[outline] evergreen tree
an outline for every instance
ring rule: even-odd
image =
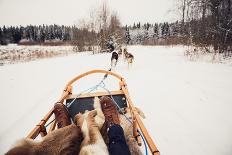
[[[137,27],[139,30],[141,26],[140,21],[137,26]]]
[[[2,28],[0,26],[0,45],[4,44],[2,43],[3,39]]]
[[[126,24],[126,30],[125,34],[126,38],[126,43],[129,44],[131,40],[130,35],[129,29]]]
[[[18,43],[21,39],[21,35],[20,30],[17,26],[16,28],[14,27],[12,31],[13,31],[12,34],[13,39],[13,43]]]
[[[159,35],[158,29],[158,25],[157,22],[154,26],[153,31],[154,29],[154,33],[153,37],[154,39],[158,39]]]
[[[168,37],[170,36],[170,28],[168,23],[166,23],[165,32],[165,36]]]
[[[136,29],[136,26],[134,22],[133,27],[133,29]]]

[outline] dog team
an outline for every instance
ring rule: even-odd
[[[114,51],[112,52],[111,61],[111,68],[116,67],[119,57],[120,57],[122,56],[125,62],[126,61],[128,63],[128,67],[130,67],[132,64],[134,60],[134,56],[130,53],[128,52],[126,48],[122,49],[121,47],[118,51],[119,52]]]

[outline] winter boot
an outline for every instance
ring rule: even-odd
[[[100,98],[100,102],[102,111],[105,117],[105,122],[107,125],[107,127],[109,127],[114,124],[116,124],[120,125],[119,114],[117,110],[117,108],[115,104],[113,103],[112,99],[106,96],[104,96]]]
[[[68,110],[64,104],[60,103],[56,103],[54,106],[54,110],[55,118],[57,123],[57,127],[60,128],[67,126],[71,124],[71,121]]]

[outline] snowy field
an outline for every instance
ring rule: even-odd
[[[130,94],[135,105],[144,111],[146,118],[144,122],[162,155],[232,155],[232,66],[229,64],[209,63],[189,61],[184,56],[184,48],[180,46],[168,47],[131,46],[127,50],[135,55],[135,61],[133,66],[129,68],[125,62],[120,60],[114,71],[122,75],[126,80]],[[59,98],[66,83],[75,76],[87,71],[94,69],[109,69],[111,54],[104,54],[92,55],[89,53],[82,53],[80,54],[72,54],[68,56],[43,59],[36,61],[0,66],[0,96],[1,100],[0,109],[1,109],[0,118],[1,125],[0,130],[0,154],[5,153],[15,141],[26,136],[29,132],[40,120],[48,111]],[[101,73],[100,75],[87,78],[80,81],[77,85],[80,91],[90,87],[97,83],[102,77]],[[110,89],[118,89],[118,82],[112,78],[106,80],[106,87]]]
[[[73,46],[35,46],[37,45],[31,46],[26,46],[14,44],[10,44],[6,46],[0,46],[0,65],[16,63],[21,62],[26,62],[43,58],[53,57],[56,56],[61,56],[66,55],[70,53],[73,53]]]

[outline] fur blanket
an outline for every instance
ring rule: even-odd
[[[6,154],[7,155],[63,155],[78,154],[80,150],[80,145],[82,141],[82,135],[79,127],[73,124],[62,128],[58,129],[46,135],[42,140],[38,142],[34,140],[30,139],[24,139],[15,144],[15,146],[9,150]]]
[[[97,115],[97,110],[92,110],[94,111],[87,111],[83,114],[80,113],[75,116],[75,122],[79,125],[80,125],[83,135],[84,139],[81,144],[81,146],[80,155],[108,155],[109,153],[106,145],[99,130],[99,127],[97,123],[95,118]]]

